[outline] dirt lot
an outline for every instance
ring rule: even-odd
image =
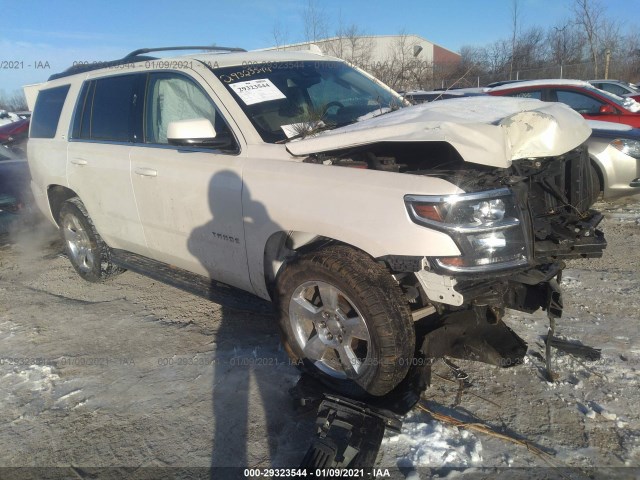
[[[0,237],[0,434],[1,467],[72,467],[77,478],[88,477],[88,467],[296,467],[307,449],[313,426],[313,415],[295,410],[288,392],[299,376],[281,349],[272,316],[226,308],[128,271],[105,284],[89,284],[81,280],[61,253],[55,230],[42,225]],[[529,442],[547,453],[540,456],[519,445],[435,422],[425,413],[410,413],[401,435],[386,435],[377,463],[398,478],[426,478],[430,475],[450,476],[462,470],[470,474],[483,467],[538,467],[559,466],[612,468],[601,475],[636,479],[640,472],[640,333],[638,328],[640,299],[640,197],[633,197],[597,206],[608,214],[603,226],[610,245],[603,259],[572,262],[564,277],[565,313],[558,326],[558,335],[602,349],[602,359],[592,363],[566,355],[554,359],[560,380],[553,384],[544,381],[541,336],[547,331],[544,312],[528,315],[512,312],[507,321],[531,346],[524,366],[503,370],[480,364],[456,362],[469,373],[471,383],[458,406],[453,408],[456,386],[445,366],[438,364],[432,387],[423,395],[430,408],[474,422],[481,422]],[[177,470],[145,470],[157,476]],[[0,469],[0,477],[19,472]],[[223,469],[215,477],[225,478]],[[539,469],[540,477],[550,471]]]

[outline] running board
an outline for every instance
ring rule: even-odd
[[[180,268],[123,250],[114,249],[111,253],[113,263],[125,269],[130,270],[197,296],[204,298],[228,308],[259,314],[269,315],[273,314],[273,307],[271,303],[240,289],[227,285],[187,271]]]

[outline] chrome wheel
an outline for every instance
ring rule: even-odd
[[[289,303],[289,320],[295,339],[305,358],[313,363],[318,369],[335,378],[357,378],[371,361],[372,348],[370,332],[361,314],[351,299],[335,286],[321,281],[308,281],[296,288]]]
[[[63,217],[62,226],[63,235],[67,246],[67,250],[71,260],[78,268],[82,272],[89,272],[94,269],[95,257],[88,232],[83,227],[80,221],[75,215],[68,214]]]

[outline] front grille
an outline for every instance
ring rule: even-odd
[[[544,168],[529,177],[529,203],[535,240],[534,256],[538,262],[549,262],[562,258],[599,257],[606,246],[604,235],[596,228],[603,216],[590,208],[599,195],[599,186],[597,174],[590,162],[587,147],[584,145],[566,154],[546,160]]]
[[[597,174],[591,165],[586,145],[569,152],[562,156],[551,159],[548,165],[541,171],[531,176],[530,193],[530,204],[534,218],[560,214],[580,218],[597,199],[599,192],[599,186]]]

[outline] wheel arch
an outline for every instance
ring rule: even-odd
[[[50,185],[47,189],[47,197],[52,217],[59,227],[59,217],[62,206],[66,200],[77,196],[76,192],[66,187],[59,185]]]
[[[313,233],[297,231],[279,231],[272,234],[265,243],[263,255],[264,277],[266,288],[273,301],[275,283],[278,275],[287,261],[292,259],[299,254],[306,253],[331,245],[344,245],[361,252],[374,259],[369,253],[353,245],[325,236]]]
[[[596,172],[600,186],[600,190],[603,194],[605,192],[607,183],[606,184],[607,173],[606,169],[598,158],[592,155],[590,155],[591,164],[594,168]]]

